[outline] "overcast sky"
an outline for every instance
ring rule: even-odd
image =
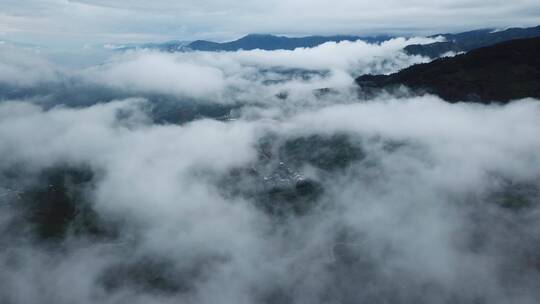
[[[208,39],[221,41],[235,38],[248,33],[269,33],[291,35],[326,34],[337,34],[418,33],[422,34],[490,27],[527,26],[540,24],[540,1],[536,0],[411,0],[407,1],[399,0],[255,0],[153,0],[0,0],[0,39],[62,47],[79,47],[86,44],[140,42],[154,41]]]

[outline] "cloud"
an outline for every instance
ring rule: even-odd
[[[526,0],[510,3],[498,0],[468,1],[415,1],[406,3],[394,0],[386,0],[376,2],[343,0],[332,2],[326,0],[308,1],[303,0],[287,1],[260,1],[256,3],[249,1],[179,1],[161,0],[150,3],[142,1],[113,1],[87,0],[81,1],[34,0],[23,3],[17,1],[4,1],[2,23],[3,33],[11,39],[15,38],[42,43],[51,46],[75,46],[87,43],[121,43],[172,39],[191,40],[203,38],[216,39],[234,39],[246,33],[276,33],[296,35],[349,33],[368,34],[385,32],[396,33],[434,33],[486,27],[503,27],[523,25],[535,25],[539,23],[537,12],[539,8],[537,1]],[[70,37],[69,43],[61,37]]]
[[[359,101],[353,76],[363,73],[389,73],[427,59],[403,54],[404,45],[432,40],[398,38],[379,45],[360,42],[328,43],[315,48],[290,51],[262,51],[170,53],[140,51],[118,54],[91,68],[59,68],[32,52],[17,57],[18,49],[1,49],[17,61],[1,61],[12,77],[1,79],[0,126],[0,259],[0,300],[7,303],[360,303],[365,302],[420,303],[535,303],[538,296],[540,165],[539,100],[525,99],[505,105],[449,104],[434,96],[384,95]],[[170,114],[175,120],[160,119]],[[130,9],[111,2],[118,9]]]
[[[47,168],[62,166],[90,169],[96,175],[85,195],[101,218],[123,223],[114,241],[85,240],[75,234],[62,243],[63,252],[48,252],[38,245],[10,244],[0,255],[4,270],[0,278],[7,285],[1,296],[15,302],[91,303],[98,296],[103,303],[122,302],[149,303],[183,301],[195,303],[273,301],[277,299],[306,302],[381,300],[390,297],[394,302],[437,301],[450,297],[466,303],[481,298],[497,304],[517,300],[530,303],[539,296],[533,282],[539,275],[532,264],[538,225],[534,191],[520,198],[532,202],[525,218],[518,212],[503,209],[491,200],[504,183],[534,185],[539,180],[540,160],[536,152],[540,147],[536,134],[540,109],[536,100],[524,100],[505,106],[449,104],[430,96],[418,98],[374,100],[366,103],[328,106],[274,119],[239,120],[228,123],[202,119],[185,125],[153,125],[147,117],[145,100],[125,100],[78,109],[59,108],[48,110],[23,102],[0,104],[0,152],[3,156],[2,173],[17,164],[24,164],[28,173],[23,180]],[[261,151],[256,147],[270,134],[275,134],[278,146],[294,138],[329,137],[343,134],[363,151],[364,157],[333,173],[322,170],[310,175],[326,189],[309,213],[279,220],[257,207],[257,197],[235,195],[222,188],[221,179],[233,184],[241,177],[229,173],[237,167],[258,171]],[[241,185],[254,188],[261,182],[255,174]],[[19,256],[19,264],[7,266],[11,251]],[[302,175],[310,166],[296,167]],[[23,286],[41,286],[23,292]],[[283,203],[278,196],[271,203]],[[512,292],[520,287],[519,295]]]
[[[53,63],[47,50],[38,50],[12,45],[0,46],[8,60],[1,63],[6,77],[0,79],[0,83],[10,87],[8,99],[22,97],[29,98],[33,89],[33,94],[41,99],[45,96],[55,102],[61,101],[67,105],[87,104],[127,97],[150,97],[154,95],[171,96],[177,99],[196,99],[208,102],[229,104],[237,102],[275,102],[278,94],[295,94],[311,98],[314,90],[325,88],[349,90],[357,75],[368,73],[391,73],[408,66],[428,60],[419,56],[408,56],[402,51],[405,45],[437,41],[430,38],[397,38],[380,44],[369,44],[362,41],[333,43],[327,43],[314,48],[299,48],[295,50],[271,51],[258,50],[230,52],[206,52],[166,53],[145,50],[114,53],[102,63],[87,67],[72,63],[89,60],[86,54],[68,59],[65,64]],[[56,62],[57,54],[53,53]]]
[[[189,62],[176,60],[173,56],[155,53],[144,53],[124,58],[122,61],[110,63],[105,66],[101,66],[92,70],[85,76],[89,81],[133,92],[142,92],[159,93],[193,97],[202,97],[215,95],[224,89],[224,79],[221,71],[213,67],[203,66]]]
[[[39,85],[41,83],[57,82],[61,69],[40,56],[38,49],[34,49],[21,47],[8,43],[4,43],[0,45],[0,84],[6,84],[14,86],[27,88]]]
[[[406,55],[402,50],[407,44],[431,42],[435,39],[417,38],[410,39],[398,38],[379,44],[369,44],[361,41],[353,42],[327,43],[314,48],[301,48],[290,51],[268,51],[260,50],[229,52],[194,52],[173,54],[147,51],[136,51],[114,57],[106,64],[95,67],[82,72],[83,79],[88,82],[136,93],[151,93],[168,94],[182,97],[201,98],[217,102],[228,102],[232,95],[248,95],[240,98],[260,102],[263,96],[268,99],[284,91],[302,91],[310,93],[314,90],[322,88],[347,88],[352,85],[354,75],[369,73],[390,73],[415,63],[426,62],[426,58]]]

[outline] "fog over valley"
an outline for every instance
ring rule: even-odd
[[[306,44],[310,46],[272,49],[272,36],[261,36],[247,48],[240,42],[238,51],[211,44],[216,50],[201,51],[182,44],[95,45],[67,56],[50,48],[6,40],[0,44],[0,287],[0,303],[108,303],[224,303],[312,304],[321,303],[509,303],[536,304],[540,298],[540,106],[539,61],[528,55],[539,43],[537,28],[468,33],[453,39],[450,35],[394,34],[361,40],[351,37],[279,38],[283,45]],[[135,0],[128,9],[119,1],[73,1],[78,5],[93,2],[99,12],[138,11],[147,4]],[[506,75],[496,75],[490,67],[504,63]],[[258,10],[243,3],[230,10]],[[158,4],[147,7],[153,12],[163,9]],[[21,25],[8,17],[1,23]],[[487,87],[477,79],[491,81],[493,87]],[[8,0],[6,6],[13,10],[17,5]],[[23,4],[17,11],[26,16]],[[207,7],[220,7],[211,0]]]

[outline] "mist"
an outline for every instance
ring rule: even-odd
[[[536,303],[540,295],[540,187],[539,100],[521,99],[505,105],[460,103],[450,104],[433,95],[416,96],[406,90],[367,97],[353,83],[357,75],[391,73],[429,59],[405,54],[401,49],[408,44],[434,42],[427,38],[398,38],[377,45],[358,42],[328,43],[315,48],[289,51],[262,51],[167,53],[141,50],[114,54],[104,62],[80,69],[51,62],[43,53],[24,53],[34,61],[0,59],[0,279],[0,303],[467,303]],[[5,54],[23,53],[0,45]]]

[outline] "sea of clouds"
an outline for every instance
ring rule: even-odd
[[[450,104],[437,97],[383,94],[367,99],[361,98],[353,78],[364,73],[391,73],[428,59],[403,53],[406,44],[432,42],[426,38],[395,39],[377,45],[358,42],[328,43],[315,48],[290,51],[262,51],[166,53],[144,50],[113,54],[107,61],[78,70],[49,62],[43,53],[2,44],[0,50],[0,303],[465,303],[536,303],[540,295],[540,136],[540,102],[528,98],[505,105],[460,103]]]

